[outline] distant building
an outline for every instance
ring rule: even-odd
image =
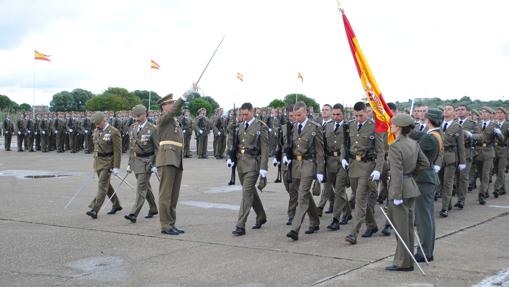
[[[34,106],[33,107],[34,111],[36,114],[39,113],[48,113],[49,111],[49,107],[46,105],[36,105]]]

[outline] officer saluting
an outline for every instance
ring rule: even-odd
[[[114,214],[118,211],[123,210],[113,188],[110,183],[111,174],[118,175],[121,161],[121,136],[119,131],[115,128],[108,124],[102,112],[96,112],[92,118],[92,122],[96,127],[93,136],[95,154],[94,155],[94,169],[97,173],[99,180],[98,190],[96,196],[88,206],[92,209],[86,213],[95,220],[107,194],[113,204],[112,209],[107,214]]]
[[[148,122],[146,115],[147,111],[144,105],[136,105],[131,111],[137,122],[131,125],[129,133],[129,164],[127,170],[129,172],[134,172],[137,180],[137,191],[135,203],[130,213],[123,217],[134,224],[146,198],[150,208],[148,214],[145,218],[151,218],[158,213],[157,207],[150,183],[151,173],[156,173],[157,169],[155,165],[156,154],[159,147],[159,142],[156,135],[156,126]]]

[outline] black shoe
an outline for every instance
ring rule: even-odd
[[[277,178],[274,182],[275,183],[281,183],[282,182],[281,179]]]
[[[122,207],[118,207],[120,208],[113,208],[108,212],[107,213],[107,214],[112,215],[116,213],[117,212],[122,210]]]
[[[131,221],[132,223],[136,223],[136,216],[133,214],[127,214],[129,215],[125,215],[124,218]]]
[[[93,209],[91,210],[86,212],[86,216],[87,215],[93,218],[93,219],[97,219],[97,212]]]
[[[252,229],[259,229],[263,226],[262,225],[266,223],[267,221],[268,220],[264,219],[263,220],[259,222],[252,226]]]
[[[390,236],[391,234],[391,226],[389,225],[385,225],[385,226],[381,233],[385,236]]]
[[[496,199],[497,197],[498,199],[499,195],[498,191],[494,191],[493,194]]]
[[[317,227],[310,226],[305,232],[305,234],[312,234],[318,231],[319,231],[320,227],[319,229],[319,226],[315,226]]]
[[[298,233],[292,230],[286,234],[287,237],[293,239],[291,240],[297,241],[298,239]]]
[[[506,193],[506,191],[501,191],[500,190],[499,195],[505,195]]]
[[[372,236],[374,233],[378,232],[378,228],[376,227],[374,228],[367,228],[365,232],[362,236],[363,238],[367,238]]]
[[[151,218],[155,217],[153,216],[158,214],[158,212],[152,213],[154,212],[150,212],[143,218]]]
[[[484,195],[485,200],[486,199],[490,197],[489,194],[489,192],[486,192]]]
[[[448,208],[449,211],[452,210],[452,202],[450,201]]]
[[[348,242],[353,245],[355,245],[357,243],[357,239],[356,235],[351,234],[347,236],[346,235],[345,240]]]
[[[185,232],[185,231],[176,227],[173,228],[180,234],[184,234]]]
[[[455,204],[455,208],[456,207],[459,209],[463,209],[464,207],[464,203],[460,202],[458,202]]]
[[[448,217],[448,211],[446,209],[442,209],[439,214],[440,216],[444,218]]]
[[[319,207],[317,208],[318,216],[321,217],[322,217],[323,213],[323,208]]]
[[[348,221],[352,219],[352,215],[347,215],[349,216],[344,215],[339,223],[340,225],[344,225],[348,224]]]
[[[289,226],[292,225],[293,221],[293,218],[289,217],[287,223],[285,224]]]
[[[414,256],[417,262],[421,263],[422,262],[426,262],[425,258],[424,257],[424,256],[419,253],[420,254],[415,254]],[[433,260],[433,256],[430,257],[432,258],[426,258],[428,262],[434,261]]]
[[[390,271],[404,271],[406,272],[415,270],[413,266],[407,267],[399,267],[395,265],[393,265],[385,267],[385,270]]]
[[[377,201],[379,204],[383,204],[385,199],[383,197],[379,196],[377,199]]]
[[[479,195],[479,202],[481,205],[485,205],[486,203],[486,201],[484,197],[485,196]]]
[[[176,228],[172,227],[171,227],[166,230],[162,230],[161,233],[163,234],[174,235],[178,235],[180,234]]]
[[[331,224],[327,226],[327,229],[333,231],[334,231],[340,230],[340,225],[338,220],[334,218]]]
[[[330,208],[326,210],[325,213],[325,214],[329,214],[333,213],[333,207],[328,207]]]
[[[238,236],[242,236],[246,234],[245,229],[243,228],[235,227],[237,228],[233,231],[232,232],[233,235]]]

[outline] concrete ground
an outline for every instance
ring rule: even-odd
[[[135,225],[122,218],[134,203],[135,193],[123,184],[118,192],[124,210],[114,215],[105,215],[110,205],[103,207],[96,221],[86,216],[87,206],[96,193],[97,178],[92,179],[92,156],[83,154],[30,153],[6,152],[2,149],[0,155],[0,286],[292,286],[474,286],[509,286],[509,227],[509,196],[489,199],[486,206],[477,205],[475,193],[469,193],[465,211],[453,210],[447,219],[437,218],[437,237],[435,259],[429,266],[423,265],[426,277],[417,271],[404,273],[384,271],[384,267],[390,264],[396,247],[395,237],[382,237],[379,232],[369,239],[360,238],[357,245],[351,246],[344,239],[352,225],[342,226],[341,231],[333,232],[325,230],[331,219],[330,213],[321,218],[321,229],[317,234],[306,235],[301,231],[299,242],[291,242],[285,235],[288,231],[286,211],[288,196],[282,185],[273,183],[276,170],[271,167],[268,186],[261,196],[268,215],[268,223],[260,230],[247,229],[247,235],[239,238],[232,236],[241,197],[240,186],[227,186],[230,173],[223,160],[186,159],[176,224],[187,232],[183,235],[171,236],[160,234],[159,218],[143,219],[149,208],[144,207]],[[65,205],[83,184],[85,188],[65,210]],[[377,221],[381,229],[385,220],[377,207]],[[151,178],[156,197],[158,193],[158,180]],[[122,176],[125,172],[127,160],[126,155],[122,159]],[[127,180],[131,185],[135,184],[134,176],[130,175]],[[248,220],[248,225],[254,224],[254,212]],[[121,182],[115,178],[111,183],[115,187]],[[47,178],[50,173],[60,176]],[[307,228],[307,218],[302,226]]]

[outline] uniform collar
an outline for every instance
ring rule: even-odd
[[[254,122],[256,119],[254,116],[249,122],[244,122],[248,124],[248,126],[251,126]]]
[[[437,128],[429,129],[427,132],[427,134],[429,134],[434,131],[438,131],[441,129],[439,127],[435,127]]]
[[[139,130],[143,129],[147,123],[148,122],[146,119],[144,123],[143,121],[143,123],[139,125]]]
[[[450,119],[452,120],[446,122],[445,120],[443,124],[442,125],[442,129],[447,123],[447,128],[449,128],[452,124],[454,121],[454,119]]]
[[[308,120],[307,116],[304,121],[305,122],[299,123],[297,121],[297,125],[301,124],[302,126],[302,128],[303,130],[306,125],[308,121]]]
[[[102,130],[104,131],[110,126],[108,122],[107,121],[106,125]]]

